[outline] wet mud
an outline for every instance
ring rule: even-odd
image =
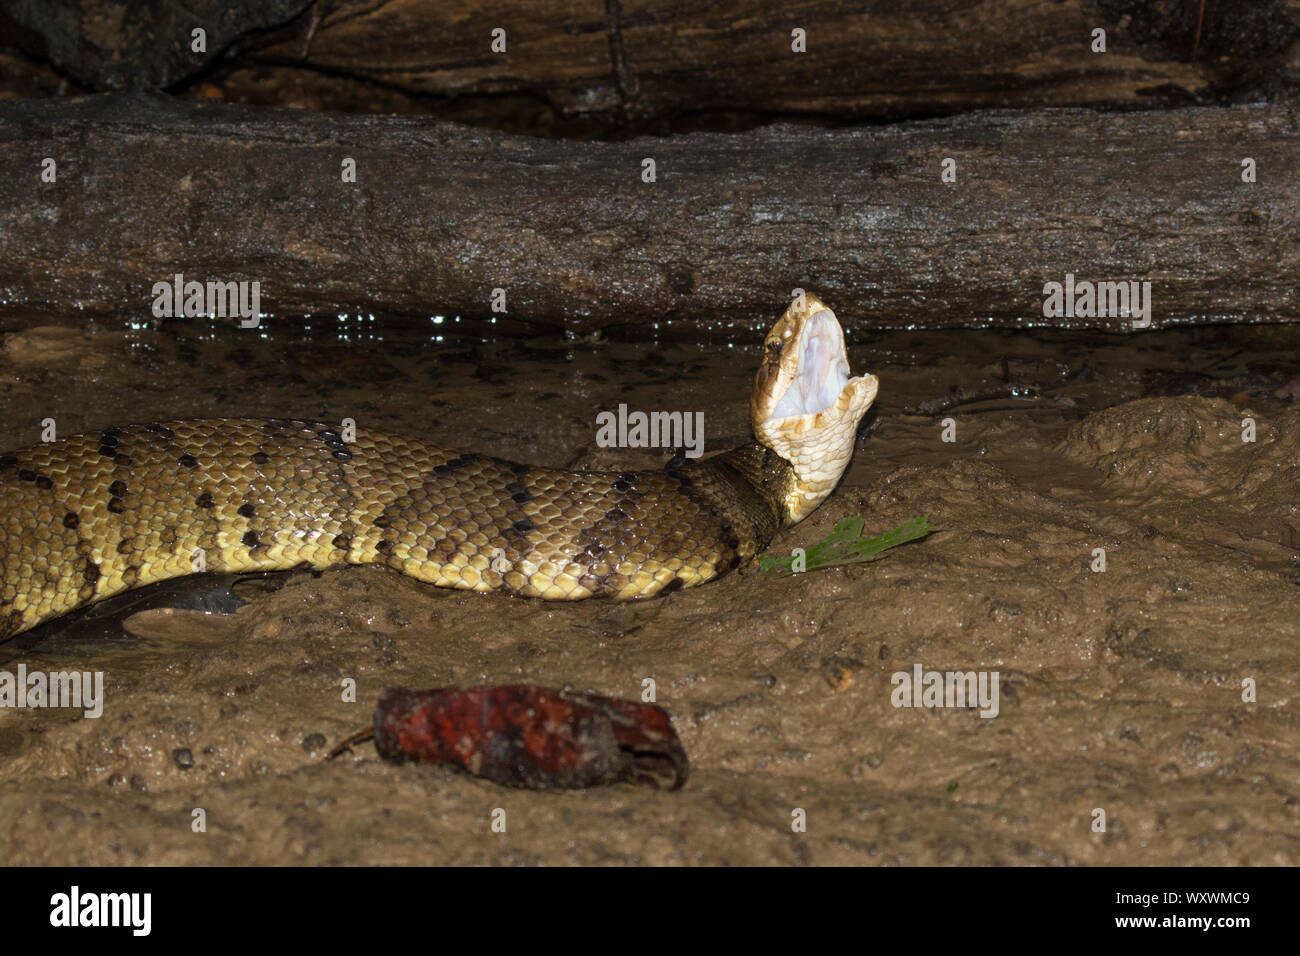
[[[59,709],[0,709],[0,857],[6,864],[1295,864],[1300,861],[1300,730],[1293,701],[1300,675],[1300,361],[1296,328],[1170,330],[1130,336],[978,331],[849,335],[852,368],[880,375],[881,393],[841,487],[808,521],[779,535],[768,554],[816,543],[842,518],[862,514],[871,535],[926,513],[939,531],[873,563],[779,578],[751,566],[706,586],[643,602],[562,604],[435,589],[374,566],[240,580],[191,579],[144,610],[131,603],[55,622],[0,646],[0,669],[104,671],[103,716]],[[748,439],[747,402],[762,331],[728,328],[698,339],[576,339],[448,318],[419,327],[367,317],[271,323],[259,332],[194,321],[127,327],[12,314],[0,320],[0,447],[32,444],[47,417],[65,434],[128,421],[204,416],[338,418],[544,466],[623,469],[662,466],[669,450],[597,448],[595,414],[617,409],[704,411],[707,454]],[[385,763],[367,746],[328,762],[329,747],[366,724],[385,688],[526,683],[639,700],[649,679],[687,749],[693,773],[678,793],[623,784],[563,794],[510,790],[445,767]],[[997,716],[967,707],[896,707],[894,674],[923,671],[998,672]]]

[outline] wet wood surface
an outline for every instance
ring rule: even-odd
[[[604,326],[675,319],[689,325],[771,318],[796,286],[817,292],[857,326],[930,327],[1037,324],[1118,329],[1130,326],[1122,317],[1044,317],[1044,287],[1047,282],[1151,281],[1152,325],[1295,320],[1300,254],[1297,202],[1300,134],[1284,106],[1250,106],[1107,114],[1083,110],[989,112],[883,127],[832,130],[787,124],[742,133],[579,143],[518,137],[411,118],[323,115],[220,104],[194,105],[149,93],[0,103],[0,293],[8,306],[97,311],[150,310],[153,284],[180,274],[203,281],[258,280],[264,310],[488,314],[500,288],[509,317],[587,331]],[[1242,181],[1246,159],[1253,160],[1256,183]],[[348,160],[355,160],[356,182],[344,181]],[[942,181],[947,159],[956,181]]]

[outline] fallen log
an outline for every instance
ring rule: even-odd
[[[615,324],[673,319],[699,323],[767,318],[795,286],[814,290],[859,327],[1049,326],[1129,329],[1133,318],[1080,314],[1044,315],[1047,283],[1150,282],[1151,325],[1295,321],[1300,260],[1296,169],[1300,167],[1300,130],[1283,106],[1248,106],[1109,114],[1080,110],[984,113],[887,127],[833,130],[780,126],[746,132],[583,144],[510,136],[419,119],[311,114],[218,104],[194,105],[151,94],[0,103],[0,294],[8,306],[149,314],[155,283],[186,279],[260,282],[262,310],[284,312],[488,313],[500,289],[510,317],[584,331]]]

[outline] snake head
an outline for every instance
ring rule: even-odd
[[[875,400],[879,381],[873,374],[850,378],[843,331],[833,312],[812,294],[803,294],[792,303],[764,339],[764,360],[757,374],[751,401],[751,420],[757,439],[791,465],[794,479],[784,494],[785,525],[795,524],[814,510],[834,488],[852,457],[858,423]]]

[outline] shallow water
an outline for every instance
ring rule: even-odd
[[[9,820],[0,853],[10,863],[638,862],[815,863],[1292,863],[1300,862],[1300,731],[1289,703],[1300,669],[1300,413],[1285,388],[1300,372],[1298,328],[1172,330],[1121,337],[1045,331],[849,332],[851,368],[881,376],[880,400],[863,427],[854,463],[835,495],[804,524],[777,537],[770,554],[819,541],[842,517],[864,514],[871,534],[927,513],[940,531],[875,563],[779,579],[750,568],[701,588],[642,603],[551,603],[434,589],[376,567],[277,576],[269,582],[200,580],[155,597],[164,605],[222,598],[232,584],[244,604],[233,615],[110,606],[0,645],[0,668],[103,669],[108,693],[102,718],[55,710],[0,710],[0,815]],[[340,419],[539,465],[622,470],[663,465],[670,449],[599,448],[595,415],[619,408],[704,413],[706,454],[748,440],[747,405],[762,329],[721,329],[684,341],[676,328],[584,341],[516,323],[373,317],[271,319],[258,331],[202,320],[153,324],[61,322],[44,315],[0,317],[0,446],[34,443],[46,417],[65,435],[127,421],[252,416]],[[528,681],[635,698],[650,677],[690,753],[694,776],[679,794],[621,786],[559,795],[511,791],[440,768],[387,765],[362,747],[353,758],[324,762],[327,746],[365,724],[382,688]],[[999,672],[998,717],[963,709],[894,708],[892,676],[922,669]],[[507,810],[507,834],[489,832],[489,813]],[[193,808],[206,810],[207,834],[191,833]],[[807,832],[791,832],[794,810],[807,811]],[[357,681],[357,703],[342,700],[344,679]],[[1256,441],[1242,442],[1242,419],[1255,420]]]

